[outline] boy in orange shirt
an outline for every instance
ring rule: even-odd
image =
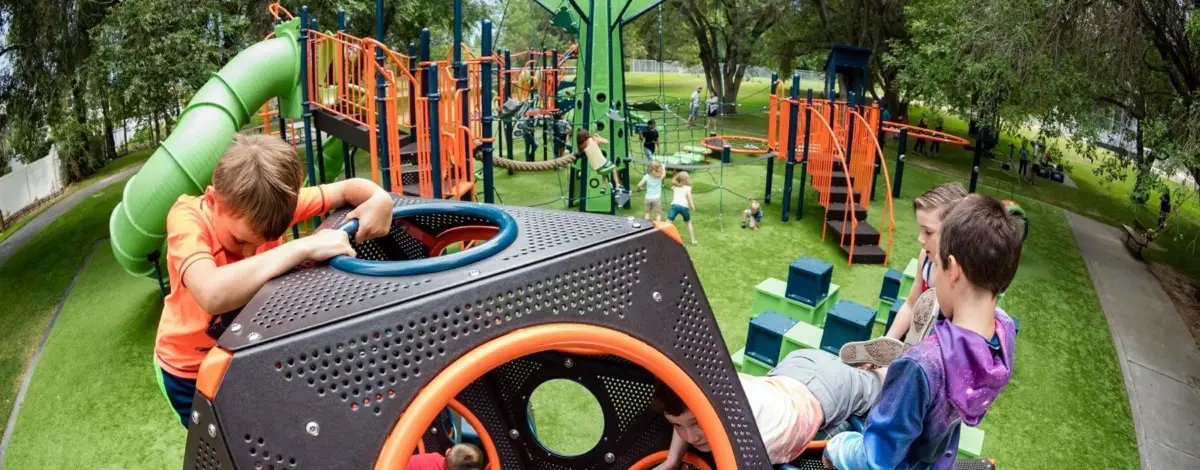
[[[346,232],[327,229],[285,244],[279,239],[291,225],[347,204],[357,206],[346,218],[359,220],[358,243],[387,234],[391,226],[392,199],[384,190],[366,179],[353,179],[315,187],[302,187],[304,177],[299,158],[291,146],[276,136],[237,136],[217,166],[203,196],[180,196],[167,216],[167,263],[172,291],[166,298],[156,338],[155,355],[164,391],[186,428],[200,364],[230,322],[266,282],[306,261],[323,261],[338,255],[355,256]]]

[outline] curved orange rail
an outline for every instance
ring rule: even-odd
[[[853,197],[853,185],[849,177],[849,171],[842,171],[846,181],[846,186],[848,193],[846,197],[847,206],[844,212],[843,229],[843,240],[839,240],[839,244],[845,241],[845,227],[850,224],[850,240],[848,254],[848,264],[852,265],[855,246],[857,226],[857,217],[849,217],[854,213],[857,203]],[[849,166],[846,162],[844,148],[840,143],[833,128],[821,112],[811,113],[812,106],[808,106],[811,114],[817,117],[817,121],[826,129],[832,138],[834,151],[831,155],[838,158],[842,164],[844,170],[849,170]],[[824,240],[828,224],[827,217],[822,226],[822,239]],[[827,198],[826,215],[828,212],[828,200]]]
[[[890,134],[899,134],[902,128],[909,130],[909,137],[923,140],[934,141],[955,145],[965,146],[971,144],[967,139],[951,134],[917,126],[891,121],[886,121],[882,123],[883,131]]]
[[[652,468],[657,465],[665,462],[669,452],[664,450],[649,455],[638,461],[629,467],[629,470],[647,470]],[[683,462],[694,467],[699,470],[712,470],[708,463],[691,452],[684,454]]]
[[[883,220],[888,227],[888,242],[883,265],[887,267],[893,242],[895,226],[894,211],[894,202],[892,196],[892,190],[891,181],[886,162],[885,156],[879,143],[875,136],[871,136],[870,140],[874,145],[879,161],[880,168],[884,178],[886,190],[886,196],[887,218]],[[870,128],[869,121],[859,113],[855,111],[851,111],[851,116],[857,118]]]
[[[456,400],[452,399],[448,404],[449,408],[464,418],[478,434],[488,459],[487,470],[497,470],[501,469],[499,456],[493,441],[480,420],[466,407]],[[418,440],[419,444],[422,441]]]
[[[687,373],[657,349],[627,334],[600,326],[572,323],[554,323],[518,329],[474,348],[446,367],[421,389],[398,420],[384,444],[375,465],[376,470],[404,468],[424,431],[444,406],[471,383],[488,372],[512,360],[542,351],[566,348],[591,348],[632,361],[657,377],[678,394],[686,406],[694,413],[701,428],[712,446],[714,458],[719,469],[737,469],[735,453],[729,436],[725,431],[719,415],[705,394]]]

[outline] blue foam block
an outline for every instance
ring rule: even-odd
[[[876,313],[874,309],[846,300],[842,300],[835,305],[827,316],[821,344],[821,349],[836,355],[845,343],[855,341],[864,341],[870,339],[874,317]]]
[[[790,299],[813,306],[817,305],[828,295],[832,274],[832,265],[824,261],[807,257],[802,257],[790,264],[787,284],[786,295]]]
[[[896,301],[903,276],[902,272],[893,269],[889,269],[884,276],[880,294],[880,298],[894,302]]]
[[[772,366],[777,364],[783,337],[798,321],[787,316],[774,311],[767,311],[751,319],[746,342],[745,355]]]

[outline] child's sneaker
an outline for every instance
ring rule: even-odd
[[[938,307],[934,289],[929,289],[917,299],[912,312],[912,318],[909,329],[902,342],[886,336],[860,342],[851,342],[844,344],[838,353],[844,363],[854,366],[869,364],[879,367],[887,366],[909,348],[921,342],[928,334],[938,311]]]

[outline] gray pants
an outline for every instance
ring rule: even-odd
[[[882,385],[878,375],[870,371],[859,369],[845,364],[836,356],[827,352],[815,349],[801,349],[791,353],[766,375],[792,378],[804,384],[815,397],[822,407],[825,423],[823,427],[827,429],[840,424],[854,415],[865,417],[877,400]]]

